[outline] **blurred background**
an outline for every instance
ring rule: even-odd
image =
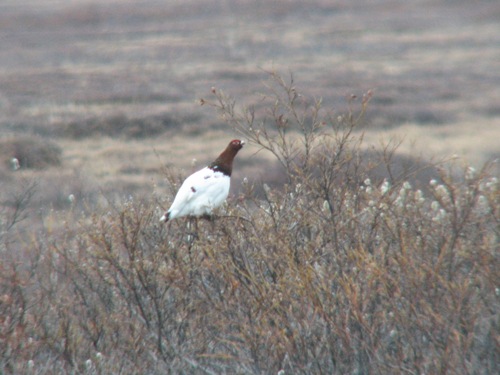
[[[351,95],[361,96],[370,89],[374,93],[363,128],[366,147],[378,146],[391,140],[403,141],[398,152],[406,157],[440,158],[454,155],[478,168],[486,161],[500,156],[500,5],[499,1],[359,0],[352,1],[238,0],[143,0],[139,1],[111,0],[104,2],[85,0],[3,0],[0,4],[0,182],[4,188],[20,177],[36,177],[45,192],[45,200],[54,206],[66,204],[68,195],[85,195],[97,190],[105,193],[143,195],[163,184],[161,168],[166,165],[174,166],[184,175],[210,161],[235,136],[210,108],[199,105],[199,98],[209,97],[212,86],[229,94],[243,107],[258,105],[269,71],[275,71],[287,78],[292,74],[299,91],[314,98],[323,98],[323,106],[333,113],[343,113]],[[236,181],[248,176],[266,180],[259,165],[270,157],[251,148],[238,156]],[[19,159],[20,168],[13,173],[12,157]]]

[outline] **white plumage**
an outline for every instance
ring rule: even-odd
[[[228,196],[230,187],[230,177],[221,172],[206,167],[191,175],[184,181],[177,194],[169,210],[160,220],[165,221],[184,216],[195,216],[210,215],[213,209],[221,205]]]
[[[213,209],[221,205],[226,199],[229,193],[230,187],[230,179],[234,157],[243,146],[245,142],[238,140],[232,140],[223,152],[208,166],[190,175],[182,184],[169,210],[161,217],[160,221],[166,222],[172,219],[185,216],[196,216],[211,215]]]

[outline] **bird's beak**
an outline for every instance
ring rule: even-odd
[[[245,143],[244,139],[243,141],[242,139],[240,143],[241,145],[242,147]]]

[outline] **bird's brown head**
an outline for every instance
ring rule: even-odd
[[[234,158],[238,152],[243,146],[246,143],[242,140],[235,139],[230,142],[226,148],[217,158],[214,162],[209,165],[210,168],[214,170],[219,171],[229,176],[231,176],[232,171],[232,167]]]
[[[236,153],[242,148],[245,143],[243,140],[239,140],[235,139],[230,142],[227,148],[230,149],[228,148],[234,149]]]

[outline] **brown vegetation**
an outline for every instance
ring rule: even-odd
[[[166,116],[155,118],[130,119],[123,115],[115,115],[108,118],[93,118],[71,123],[61,125],[57,127],[56,134],[65,137],[77,139],[88,137],[104,136],[124,138],[145,138],[158,136],[167,130],[173,128],[178,127],[178,123],[174,120]]]
[[[20,189],[15,205],[2,208],[0,256],[0,373],[162,374],[167,373],[221,374],[404,374],[491,374],[499,372],[499,281],[500,189],[498,180],[488,174],[488,168],[478,171],[465,167],[459,176],[447,173],[448,164],[441,165],[440,178],[429,182],[427,195],[409,182],[411,170],[378,183],[370,179],[370,172],[382,166],[391,171],[393,153],[390,147],[380,151],[380,158],[362,159],[361,138],[354,133],[365,112],[371,95],[351,103],[351,110],[333,118],[323,111],[321,103],[299,94],[291,83],[273,74],[269,94],[263,100],[263,111],[257,114],[250,109],[238,109],[233,100],[218,90],[204,103],[215,108],[229,125],[252,143],[272,153],[284,172],[286,184],[279,189],[262,185],[262,199],[253,194],[257,186],[251,181],[244,181],[242,194],[232,199],[213,221],[174,220],[167,226],[160,225],[157,202],[128,201],[94,208],[94,213],[82,218],[78,212],[53,213],[44,217],[41,231],[22,232],[33,186]],[[178,176],[165,172],[174,193]]]
[[[32,169],[41,169],[53,166],[59,166],[61,163],[61,157],[62,149],[56,144],[46,139],[34,136],[17,136],[0,139],[0,157],[4,166],[11,169],[25,168]],[[17,160],[14,165],[13,159]]]

